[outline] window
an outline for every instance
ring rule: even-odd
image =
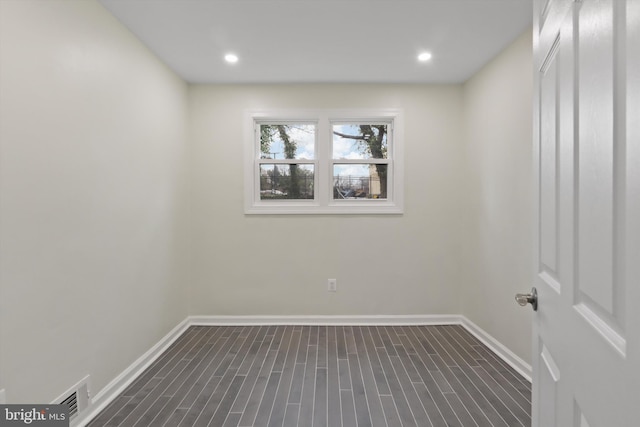
[[[387,199],[389,161],[388,156],[388,132],[391,127],[388,123],[381,122],[377,123],[334,123],[332,125],[332,147],[333,199]]]
[[[257,161],[259,178],[260,200],[274,200],[278,199],[297,200],[303,200],[314,199],[315,175],[316,164],[315,143],[316,135],[315,124],[288,122],[276,123],[257,123],[259,143],[259,157]]]
[[[388,213],[395,214],[402,213],[402,129],[401,114],[398,110],[370,111],[321,110],[317,111],[280,111],[247,113],[245,144],[245,212],[249,214],[347,214],[362,213],[381,214]]]

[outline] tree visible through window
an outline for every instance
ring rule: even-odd
[[[314,163],[307,163],[289,162],[293,160],[313,160],[315,144],[315,124],[260,124],[260,150],[261,154],[260,175],[260,196],[261,200],[270,199],[314,199]],[[274,162],[281,159],[285,162]],[[270,164],[269,160],[275,161]]]
[[[333,138],[333,150],[334,199],[359,198],[387,199],[388,147],[387,137],[388,133],[387,124],[334,124],[332,128]]]
[[[370,114],[356,110],[319,110],[301,112],[298,118],[290,112],[273,114],[255,113],[251,117],[252,140],[247,139],[246,188],[246,213],[402,213],[402,137],[401,115],[399,111],[381,111]]]

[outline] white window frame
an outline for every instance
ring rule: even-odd
[[[399,214],[403,214],[404,176],[403,152],[404,128],[402,111],[397,109],[330,109],[316,110],[252,110],[245,113],[244,132],[245,214]],[[342,159],[333,159],[333,150],[332,125],[342,123],[381,123],[388,124],[387,140],[388,144],[387,159],[346,160]],[[274,159],[260,159],[260,124],[286,124],[297,123],[315,124],[316,128],[315,155],[313,160]],[[292,200],[286,199],[260,200],[260,164],[314,164],[314,200]],[[333,164],[361,163],[368,164],[383,163],[388,164],[386,199],[333,199]]]

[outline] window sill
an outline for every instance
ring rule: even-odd
[[[302,214],[317,215],[402,215],[404,212],[403,208],[390,203],[388,204],[364,205],[365,201],[356,203],[339,203],[323,206],[316,204],[301,204],[295,203],[285,204],[279,203],[276,205],[264,204],[245,207],[245,215],[298,215]]]

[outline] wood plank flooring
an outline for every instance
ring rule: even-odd
[[[461,326],[255,326],[235,327],[195,326],[188,329],[167,351],[91,422],[88,426],[211,426],[215,427],[246,426],[288,427],[303,426],[325,427],[402,426],[531,426],[531,385]]]

